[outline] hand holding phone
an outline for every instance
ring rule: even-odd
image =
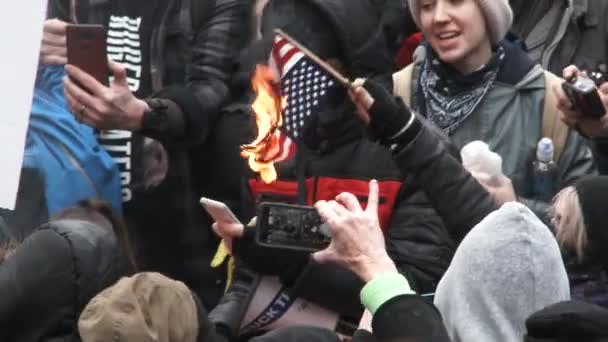
[[[109,71],[107,54],[106,49],[106,36],[104,27],[100,25],[91,25],[69,24],[66,29],[67,53],[67,63],[76,66],[93,77],[104,86],[108,86],[108,77]]]
[[[202,197],[200,202],[206,210],[215,221],[219,223],[234,224],[242,224],[227,205],[221,202],[217,201],[208,198]]]
[[[242,237],[244,231],[244,227],[228,207],[224,203],[203,197],[200,202],[206,210],[215,221],[215,222],[212,226],[213,231],[222,239],[222,244],[211,265],[219,265],[228,254],[232,253],[232,243],[233,239]]]
[[[563,83],[562,87],[576,111],[586,116],[598,119],[606,114],[603,103],[598,92],[597,85],[594,80],[589,77],[583,75],[579,75]]]

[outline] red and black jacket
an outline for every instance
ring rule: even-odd
[[[341,192],[350,192],[359,198],[362,206],[366,205],[370,179],[377,179],[380,188],[379,215],[381,225],[387,240],[388,252],[400,269],[410,280],[415,289],[421,292],[432,292],[448,265],[453,252],[453,246],[440,218],[431,206],[424,193],[408,183],[396,164],[389,149],[363,137],[359,137],[328,152],[308,152],[305,158],[297,157],[277,165],[278,180],[266,185],[257,175],[248,179],[245,209],[244,220],[255,216],[259,202],[274,202],[311,205],[320,200],[333,200]],[[341,313],[353,313],[361,306],[355,300],[363,284],[350,272],[338,271],[335,266],[326,266],[307,264],[308,256],[290,252],[266,258],[261,256],[258,249],[235,243],[235,254],[254,269],[265,274],[278,275],[302,297],[322,304],[326,307]],[[305,198],[301,195],[305,188]]]

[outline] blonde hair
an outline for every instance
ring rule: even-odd
[[[555,197],[553,203],[552,212],[556,233],[556,237],[561,247],[575,252],[579,261],[582,261],[588,244],[588,237],[578,194],[572,185],[560,191]]]

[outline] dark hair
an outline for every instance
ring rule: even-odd
[[[75,219],[90,222],[102,228],[110,230],[114,233],[123,254],[128,261],[129,273],[136,273],[138,269],[132,250],[132,246],[129,237],[127,227],[123,220],[119,217],[108,202],[94,199],[88,199],[78,202],[77,206],[61,210],[56,214],[52,216],[50,221],[66,219]],[[107,222],[110,226],[108,227]]]

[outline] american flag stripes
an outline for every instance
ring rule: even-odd
[[[337,82],[312,60],[281,36],[276,36],[269,61],[269,65],[276,78],[280,79],[281,96],[286,97],[287,104],[282,114],[282,126],[275,133],[274,139],[279,139],[281,144],[280,153],[275,160],[277,162],[290,159],[295,152],[295,141],[302,137],[307,120],[316,114],[324,96],[330,96],[334,89],[338,87]]]

